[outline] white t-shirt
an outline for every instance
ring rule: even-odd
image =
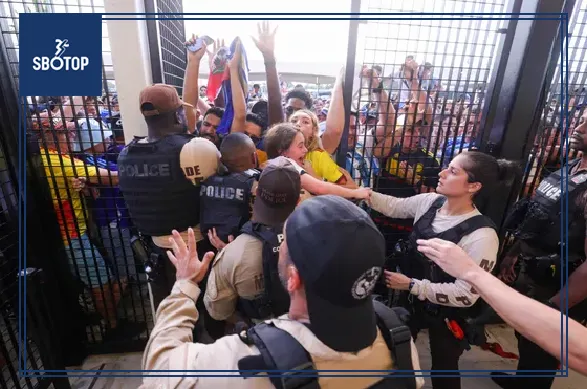
[[[291,163],[298,172],[300,175],[300,176],[306,173],[306,171],[294,160],[290,158],[284,157],[285,158]]]
[[[470,307],[480,297],[469,284],[462,280],[458,279],[453,283],[433,283],[428,280],[414,280],[414,285],[411,292],[421,300],[428,300],[437,304],[458,307]],[[373,209],[392,218],[407,219],[414,218],[414,223],[426,213],[436,199],[442,196],[435,193],[421,194],[407,198],[397,198],[373,192],[371,199]],[[496,232],[491,228],[481,228],[463,237],[457,244],[481,267],[490,272],[495,265],[499,248],[499,239]],[[453,216],[437,213],[432,224],[433,232],[438,233],[445,231],[465,220],[481,214],[477,209],[466,214]],[[443,303],[438,300],[438,296],[448,299],[448,303]]]
[[[86,118],[78,120],[79,130],[76,132],[77,136],[72,145],[73,152],[82,152],[91,148],[103,142],[112,135],[112,131],[109,130],[107,125],[99,122],[92,118],[86,119]]]

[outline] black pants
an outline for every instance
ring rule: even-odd
[[[517,369],[522,370],[558,370],[560,363],[557,357],[549,354],[537,345],[516,331],[516,336],[518,340],[519,359]],[[524,372],[516,372],[516,379],[508,379],[508,382],[512,382],[512,387],[521,388],[549,389],[552,385],[556,373]],[[531,297],[543,303],[558,292],[551,288],[542,288],[534,283],[527,275],[523,274],[525,285],[525,291]],[[587,300],[586,300],[569,309],[569,318],[581,321],[587,317]],[[553,377],[523,377],[530,375],[549,375],[553,373]],[[550,336],[548,333],[544,336]]]
[[[157,309],[161,301],[167,297],[170,293],[176,280],[175,273],[175,268],[167,256],[167,249],[160,248],[152,244],[152,248],[153,252],[158,254],[158,261],[151,284],[155,309]],[[200,318],[196,324],[194,331],[194,339],[197,341],[204,328],[213,339],[217,339],[224,336],[225,322],[214,320],[208,313],[203,302],[208,279],[211,269],[211,264],[207,273],[203,280],[198,285],[201,291],[196,304]],[[203,259],[205,253],[211,251],[216,252],[215,248],[209,243],[208,238],[198,242],[197,249],[199,258]]]
[[[460,343],[449,330],[445,322],[439,319],[432,321],[423,319],[417,312],[410,321],[410,330],[415,341],[420,330],[427,328],[429,331],[429,337],[432,363],[431,370],[459,370],[459,359],[464,350]],[[458,372],[431,372],[431,378],[433,389],[461,389],[460,375]],[[435,375],[450,375],[454,377],[435,377]]]

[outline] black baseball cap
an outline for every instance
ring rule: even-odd
[[[253,216],[256,222],[271,225],[282,225],[298,204],[301,191],[301,179],[299,173],[287,158],[283,157],[279,157],[268,161],[266,166],[260,175],[253,208]]]
[[[377,335],[376,318],[371,297],[376,282],[382,273],[385,259],[385,240],[367,213],[349,201],[340,197],[331,195],[323,195],[306,200],[288,217],[285,229],[285,234],[289,255],[296,267],[304,284],[311,329],[320,341],[332,349],[341,352],[357,352],[372,345]]]

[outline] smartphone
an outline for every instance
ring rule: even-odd
[[[210,37],[205,35],[196,39],[196,40],[193,44],[189,43],[185,44],[189,51],[196,52],[202,48],[202,43],[203,41],[206,45],[213,44],[214,40]]]

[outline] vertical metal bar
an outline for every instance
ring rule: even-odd
[[[348,150],[348,141],[350,123],[349,118],[351,113],[351,109],[353,96],[353,85],[355,70],[356,49],[359,21],[359,14],[351,17],[349,24],[349,35],[347,49],[347,59],[345,69],[345,77],[343,95],[343,99],[345,110],[345,123],[341,140],[338,149],[336,161],[339,166],[346,166],[346,157]],[[360,13],[361,0],[351,0],[351,13],[356,14]]]
[[[498,32],[504,36],[499,41],[492,67],[493,71],[485,94],[485,103],[482,110],[482,119],[481,131],[475,143],[483,150],[491,154],[495,154],[495,144],[489,142],[489,136],[497,114],[497,105],[492,103],[499,98],[501,91],[501,85],[505,76],[505,71],[514,40],[515,33],[518,23],[517,18],[506,21],[506,27],[498,29]],[[524,0],[509,0],[506,13],[519,13]]]
[[[490,114],[485,125],[488,130],[483,133],[485,150],[496,156],[519,161],[527,161],[538,129],[542,112],[541,108],[545,104],[546,86],[550,84],[560,52],[560,20],[530,20],[510,24],[506,40],[512,43],[508,51],[501,51],[510,54],[505,58],[501,58],[498,73],[492,86],[492,96],[486,107]],[[482,212],[492,218],[497,225],[501,226],[506,211],[519,193],[521,182],[515,181],[510,193],[502,193],[502,198],[494,199]],[[529,0],[521,3],[520,12],[563,12],[572,13],[573,0]]]
[[[162,61],[161,48],[159,38],[160,40],[159,20],[146,20],[148,40],[150,55],[152,74],[152,79],[153,83],[163,83],[164,78],[163,76]],[[144,0],[145,10],[146,13],[154,13],[158,12],[155,2],[157,0]]]

